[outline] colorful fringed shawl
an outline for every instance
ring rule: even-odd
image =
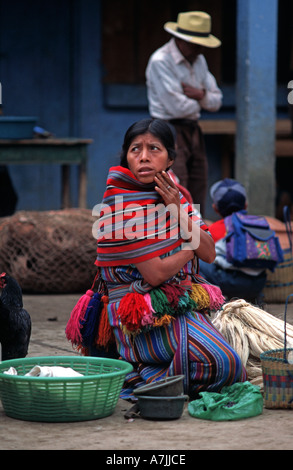
[[[91,342],[106,348],[112,337],[105,313],[107,304],[116,303],[115,313],[116,319],[110,318],[111,326],[119,326],[126,335],[136,335],[154,328],[168,325],[175,319],[189,312],[197,311],[207,313],[211,310],[218,310],[225,300],[219,288],[210,284],[194,272],[195,263],[190,262],[175,276],[156,288],[144,282],[138,270],[134,267],[134,263],[158,256],[164,257],[181,248],[183,241],[180,236],[178,223],[171,220],[170,215],[160,200],[158,194],[154,189],[154,185],[143,185],[137,181],[129,170],[121,167],[112,167],[109,172],[106,191],[100,208],[101,212],[98,227],[97,265],[102,272],[103,281],[107,284],[108,293],[102,292],[98,299],[91,289],[84,298],[85,307],[75,309],[67,326],[66,333],[69,340],[78,347],[89,347]],[[181,194],[181,203],[189,215],[204,231],[208,228]],[[130,237],[129,227],[133,228],[133,222],[135,222],[135,237]],[[160,204],[159,216],[155,207]],[[111,310],[109,305],[108,316]]]
[[[146,185],[138,181],[129,170],[122,167],[112,167],[109,172],[106,189],[102,203],[98,237],[97,258],[96,264],[101,267],[109,267],[129,265],[169,253],[179,248],[185,241],[181,238],[177,220],[173,220],[154,187],[154,183]],[[224,299],[219,288],[210,285],[194,273],[184,273],[184,282],[181,275],[171,279],[156,289],[142,283],[142,279],[120,283],[121,287],[115,288],[116,297],[120,302],[118,313],[122,328],[126,332],[134,334],[167,324],[176,317],[191,311],[206,311],[219,308],[222,304]],[[207,227],[199,217],[197,213],[180,193],[181,203],[188,214],[202,229],[208,231]]]
[[[107,181],[107,185],[102,204],[97,206],[99,218],[97,223],[98,229],[96,236],[98,240],[96,266],[113,266],[133,264],[162,255],[181,245],[184,241],[181,237],[177,220],[171,216],[158,193],[154,189],[155,184],[144,184],[138,181],[128,169],[118,166],[110,169]],[[200,225],[202,229],[207,230],[207,227],[197,215],[197,213],[180,192],[181,203],[186,211],[193,220]]]
[[[192,262],[188,262],[175,277],[155,288],[147,283],[143,283],[139,272],[135,267],[128,266],[101,268],[102,278],[107,280],[109,304],[115,304],[115,312],[113,317],[113,310],[108,310],[111,325],[120,328],[127,335],[135,335],[143,332],[147,332],[154,328],[168,325],[176,318],[195,311],[206,313],[220,308],[223,303],[224,299],[219,288],[209,284],[201,277],[192,273]]]

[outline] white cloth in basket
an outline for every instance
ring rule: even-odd
[[[53,366],[52,367],[48,366],[42,366],[36,365],[24,376],[39,377],[70,377],[81,376],[83,375],[69,367]],[[11,367],[10,368],[9,370],[4,372],[5,374],[12,375],[17,375],[17,372],[15,368]]]

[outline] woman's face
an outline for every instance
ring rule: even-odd
[[[156,174],[165,170],[173,164],[173,160],[170,159],[167,150],[159,138],[154,136],[150,133],[149,133],[136,136],[131,143],[128,150],[127,155],[128,168],[139,181],[145,183],[152,183]]]

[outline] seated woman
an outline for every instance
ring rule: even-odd
[[[223,386],[246,380],[246,372],[241,363],[240,358],[211,323],[209,316],[211,310],[220,308],[224,300],[219,288],[211,285],[197,275],[197,258],[211,263],[215,256],[214,242],[205,225],[179,191],[176,185],[168,175],[168,169],[172,166],[176,154],[173,134],[167,122],[156,119],[145,119],[134,124],[126,131],[121,156],[121,165],[110,169],[99,219],[97,257],[96,263],[108,289],[108,317],[115,339],[119,357],[132,364],[135,370],[127,376],[126,385],[121,394],[121,398],[131,398],[134,388],[168,376],[184,374],[184,392],[194,399],[200,391],[219,391]]]
[[[263,288],[265,287],[267,274],[265,268],[237,267],[227,260],[227,252],[226,237],[227,233],[226,222],[231,214],[246,213],[247,205],[247,198],[246,191],[242,184],[235,179],[226,178],[213,184],[210,190],[210,194],[212,201],[212,206],[216,213],[222,218],[209,225],[209,230],[215,242],[215,250],[216,254],[214,262],[209,264],[204,262],[200,262],[200,274],[211,283],[214,283],[220,287],[224,296],[228,299],[235,297],[244,299],[250,302],[261,302]]]

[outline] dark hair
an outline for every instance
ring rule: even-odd
[[[217,204],[217,208],[220,214],[223,218],[228,216],[235,212],[237,212],[241,210],[244,210],[246,205],[246,198],[241,194],[232,190],[231,193],[234,193],[235,200],[231,200],[230,198],[233,194],[229,194],[229,199],[226,194]]]
[[[158,119],[143,119],[132,124],[128,129],[125,134],[121,152],[120,157],[120,165],[128,169],[127,154],[128,150],[133,140],[136,136],[145,134],[150,133],[156,137],[159,138],[165,147],[171,160],[174,160],[176,156],[175,145],[175,137],[174,133],[168,123],[162,120]]]

